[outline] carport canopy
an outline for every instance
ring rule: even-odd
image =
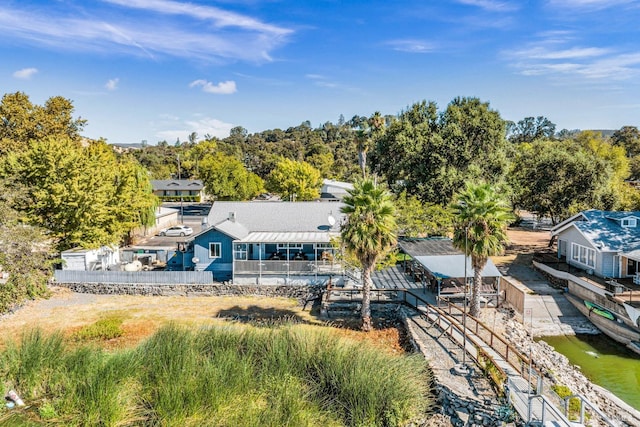
[[[440,279],[451,278],[473,277],[474,273],[471,257],[466,257],[466,275],[465,272],[465,254],[453,254],[451,255],[439,255],[415,256],[414,259],[435,276]],[[481,273],[482,277],[501,277],[500,272],[492,261],[488,258],[487,263]]]

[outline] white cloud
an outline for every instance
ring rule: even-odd
[[[315,74],[306,74],[305,77],[311,80],[316,86],[321,87],[335,89],[348,89],[341,84],[334,82],[330,81],[326,76],[319,74]]]
[[[610,52],[609,49],[590,47],[589,48],[575,47],[567,49],[551,50],[545,47],[537,46],[532,48],[518,51],[514,53],[517,56],[532,59],[574,59],[596,57],[602,56]]]
[[[114,79],[109,79],[105,85],[106,89],[110,91],[113,91],[117,89],[119,81],[119,78],[112,78]]]
[[[518,10],[520,7],[513,2],[490,0],[457,0],[457,2],[466,5],[475,6],[488,11],[497,12],[506,12]]]
[[[23,68],[25,69],[18,70],[13,73],[13,77],[20,79],[28,80],[38,72],[39,71],[35,68]]]
[[[165,140],[170,143],[175,142],[178,138],[182,141],[187,141],[190,134],[194,132],[198,134],[199,138],[203,138],[207,134],[215,137],[222,138],[229,136],[231,130],[235,125],[213,118],[206,117],[195,120],[187,120],[176,125],[182,128],[160,131],[156,133],[156,137],[160,140]]]
[[[234,94],[237,90],[235,81],[226,81],[215,84],[211,82],[201,79],[194,81],[190,83],[189,87],[201,87],[204,92],[216,94]]]
[[[614,53],[607,50],[599,50],[594,47],[592,52],[588,49],[575,48],[557,51],[547,51],[543,54],[534,53],[530,50],[520,51],[514,55],[519,59],[512,65],[524,75],[534,75],[567,76],[575,79],[581,77],[587,80],[626,80],[640,75],[640,52],[624,53]],[[534,48],[533,52],[538,51]]]
[[[392,49],[403,52],[414,53],[428,53],[434,51],[436,48],[433,43],[421,40],[411,39],[404,39],[400,40],[392,40],[385,43],[386,45],[391,46]]]
[[[547,32],[538,34],[538,40],[520,49],[503,54],[521,74],[531,76],[543,76],[571,78],[574,82],[616,81],[626,80],[640,75],[640,52],[621,51],[619,48],[609,47],[581,46],[574,44],[578,42],[576,34],[569,32]]]
[[[161,14],[189,16],[196,19],[207,21],[212,21],[217,27],[237,27],[253,31],[282,35],[291,34],[291,30],[264,23],[253,18],[242,15],[211,6],[200,6],[189,3],[183,3],[178,1],[164,0],[103,0],[106,2],[129,8],[140,9]]]
[[[110,12],[95,19],[82,14],[72,13],[66,8],[55,8],[56,2],[48,3],[49,7],[41,11],[22,9],[10,5],[0,8],[0,31],[5,39],[14,39],[40,46],[47,46],[61,50],[129,54],[154,58],[159,55],[196,59],[211,62],[238,60],[262,62],[271,60],[270,52],[287,42],[288,36],[294,32],[290,29],[266,23],[252,17],[207,6],[196,6],[190,3],[164,0],[109,0],[112,5]]]
[[[549,3],[554,6],[562,8],[567,8],[587,10],[598,10],[618,6],[625,4],[631,4],[636,0],[549,0]]]

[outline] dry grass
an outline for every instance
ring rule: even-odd
[[[5,340],[19,338],[24,330],[38,328],[47,334],[58,330],[68,337],[87,325],[91,324],[104,317],[117,315],[124,319],[122,326],[124,332],[123,336],[100,343],[105,349],[115,349],[132,347],[149,337],[161,327],[170,322],[196,327],[231,321],[235,318],[241,321],[285,318],[298,322],[316,325],[327,325],[324,321],[307,311],[303,311],[294,299],[255,297],[203,297],[107,295],[76,294],[65,288],[52,288],[52,297],[47,300],[30,301],[14,313],[0,317],[0,327],[3,332],[0,336],[0,348],[4,347]],[[351,339],[368,341],[386,351],[397,354],[403,352],[401,333],[396,327],[383,326],[367,334],[353,329],[353,325],[332,324],[337,333]]]

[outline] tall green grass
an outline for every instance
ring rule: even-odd
[[[108,353],[95,348],[66,345],[60,334],[46,337],[37,331],[24,334],[20,344],[11,344],[0,355],[0,376],[6,387],[16,388],[30,408],[0,411],[0,423],[23,425],[41,423],[49,425],[94,426],[157,425],[166,426],[396,426],[425,414],[432,402],[427,386],[429,380],[424,359],[419,356],[392,356],[361,343],[337,338],[325,330],[302,325],[265,328],[235,325],[193,331],[174,325],[168,325],[134,349]]]

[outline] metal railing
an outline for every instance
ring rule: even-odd
[[[606,424],[611,427],[616,427],[616,425],[601,411],[582,395],[572,395],[564,398],[564,414],[569,418],[569,404],[572,399],[579,399],[580,403],[580,415],[578,420],[580,424],[584,424],[585,420],[585,411],[587,406],[591,411],[599,416],[602,421]]]
[[[458,334],[462,336],[466,333],[465,328],[459,323],[457,319],[442,309],[433,305],[418,295],[407,289],[371,289],[371,302],[399,302],[404,304],[419,311],[423,316],[427,316],[431,312],[436,314],[436,319],[432,324],[451,335]],[[501,390],[507,377],[506,373],[499,365],[492,355],[483,349],[483,346],[487,344],[469,336],[466,340],[475,348],[476,354],[470,354],[481,367],[486,368],[490,366],[498,371],[498,379],[490,374],[490,377],[498,389]],[[326,291],[326,295],[340,298],[339,301],[360,301],[362,289],[347,289],[328,286]],[[357,293],[358,297],[354,298]]]
[[[517,371],[518,374],[527,379],[534,389],[539,389],[538,378],[542,378],[543,374],[536,368],[532,366],[531,360],[510,344],[501,336],[481,321],[467,313],[466,318],[467,329],[471,331],[480,338],[494,350]],[[446,310],[450,316],[461,318],[464,314],[464,309],[456,305],[445,299],[440,300],[446,302]]]
[[[323,261],[295,260],[234,260],[234,267],[235,274],[304,274],[308,275],[319,274],[338,274],[342,273],[342,267],[340,264]]]

